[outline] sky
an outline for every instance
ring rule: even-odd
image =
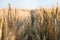
[[[7,8],[9,3],[10,3],[11,7],[14,8],[38,8],[42,7],[49,8],[56,5],[58,1],[58,5],[60,6],[60,0],[0,0],[0,8]]]

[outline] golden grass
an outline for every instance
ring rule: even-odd
[[[60,13],[59,10],[60,9],[56,10],[58,8],[55,9],[46,9],[42,8],[42,9],[31,10],[19,9],[0,9],[0,30],[1,28],[0,32],[1,30],[0,35],[1,35],[0,40],[59,40],[58,35],[60,35],[59,33],[59,29],[56,29],[60,27],[56,25],[59,25],[56,23],[59,23],[60,19],[59,21],[59,16],[56,16]],[[59,12],[56,12],[57,11]],[[56,15],[56,13],[57,13],[57,14]],[[58,20],[58,21],[57,22],[57,20]],[[57,30],[58,30],[58,31],[57,32]]]

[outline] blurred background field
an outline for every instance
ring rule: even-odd
[[[10,40],[15,40],[16,39],[14,35],[17,35],[15,33],[17,31],[17,29],[15,30],[15,28],[20,27],[21,26],[21,28],[18,30],[19,32],[17,32],[17,34],[21,35],[21,36],[17,36],[18,37],[17,40],[24,40],[24,38],[23,39],[21,34],[23,32],[25,33],[25,31],[28,31],[28,30],[31,27],[32,30],[35,30],[35,31],[32,31],[37,33],[35,35],[37,39],[37,40],[60,40],[60,8],[58,6],[57,7],[52,7],[52,8],[39,8],[39,9],[32,9],[31,11],[30,9],[16,9],[16,8],[12,8],[9,6],[9,8],[5,8],[5,9],[0,9],[0,40],[9,40],[10,37]],[[32,40],[36,40],[36,39],[34,39],[34,34],[33,34],[31,32],[32,36],[31,37],[33,36]],[[11,32],[12,34],[11,35],[13,35],[13,36],[10,36],[10,30],[12,30],[12,32]],[[25,38],[25,40],[28,40],[28,37],[27,38]],[[17,24],[14,23],[17,21]],[[38,31],[36,32],[36,30]],[[19,34],[19,32],[21,33]],[[11,29],[10,29],[11,26]],[[30,23],[30,22],[32,22]],[[15,26],[17,26],[15,27]],[[24,28],[24,27],[26,27]],[[40,34],[40,33],[42,33]],[[7,35],[9,35],[7,36]],[[4,38],[2,39],[2,38]],[[31,25],[30,25],[31,24]],[[3,26],[4,25],[4,26]],[[22,26],[21,25],[22,25]],[[28,26],[29,26],[29,27]],[[33,29],[32,29],[33,28]],[[29,36],[29,35],[28,36]],[[38,35],[38,36],[37,35]],[[30,40],[30,39],[29,40]]]

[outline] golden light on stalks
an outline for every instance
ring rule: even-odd
[[[0,15],[1,13],[0,18],[0,31],[1,29],[0,36],[0,40],[59,40],[58,35],[60,35],[59,32],[59,30],[60,29],[59,26],[56,26],[59,24],[60,24],[58,19],[58,15],[59,11],[58,13],[59,10],[57,6],[54,10],[54,8],[50,9],[46,9],[44,8],[32,10],[23,9],[19,9],[13,8],[15,9],[11,8],[11,6],[9,3],[9,8],[7,9],[3,9],[1,10],[0,8]],[[58,28],[59,28],[58,30],[57,27]],[[57,29],[58,31],[57,33]],[[58,23],[58,24],[57,24],[57,23]]]

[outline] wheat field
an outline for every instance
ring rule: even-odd
[[[11,8],[5,9],[0,9],[0,40],[60,40],[60,8],[59,10],[57,6],[56,8],[47,9],[43,8],[33,10],[25,9],[15,9]]]

